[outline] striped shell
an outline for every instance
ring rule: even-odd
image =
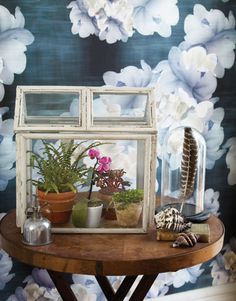
[[[191,232],[186,232],[188,233],[180,233],[176,239],[172,246],[175,247],[192,247],[197,243],[198,237],[197,235]]]
[[[167,208],[157,213],[154,217],[154,219],[156,226],[157,229],[164,229],[176,232],[182,232],[190,228],[191,227],[191,223],[187,223],[184,221],[184,217],[181,214],[176,208],[174,208],[170,207],[172,208]]]

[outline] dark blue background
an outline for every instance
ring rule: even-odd
[[[27,48],[27,66],[23,74],[15,75],[14,84],[5,87],[5,96],[0,106],[8,106],[11,110],[3,117],[10,118],[14,117],[15,94],[16,85],[89,85],[98,86],[104,84],[102,77],[105,71],[117,71],[129,65],[140,67],[140,60],[145,60],[151,67],[155,67],[160,60],[167,59],[170,48],[179,44],[184,38],[183,22],[187,14],[192,14],[194,4],[199,3],[204,5],[206,9],[217,8],[224,12],[226,16],[231,9],[236,17],[236,1],[223,2],[219,0],[191,1],[177,1],[180,13],[180,19],[177,26],[172,27],[172,34],[170,38],[163,38],[157,34],[150,36],[145,36],[135,33],[126,43],[120,42],[110,45],[94,36],[84,39],[71,34],[71,23],[69,17],[70,10],[66,8],[70,1],[59,0],[55,1],[49,0],[8,0],[0,2],[13,14],[16,6],[20,7],[26,21],[25,28],[31,31],[35,38],[34,43]],[[229,171],[226,166],[224,155],[216,164],[213,170],[207,171],[206,186],[220,192],[220,217],[226,225],[226,241],[231,237],[236,235],[235,219],[236,205],[235,197],[236,187],[227,185],[227,176]],[[225,108],[225,117],[222,124],[225,134],[225,141],[229,138],[236,135],[235,127],[236,121],[236,87],[235,83],[236,73],[236,64],[231,69],[227,70],[223,79],[218,79],[218,86],[214,95],[220,97],[220,101],[215,105]],[[17,285],[22,285],[23,277],[30,273],[30,268],[15,262],[14,267],[17,276],[7,285],[5,290],[0,292],[0,300],[5,300],[6,296],[13,292]],[[15,207],[15,180],[11,180],[5,192],[0,192],[0,212],[6,212],[10,209]],[[201,286],[210,285],[210,277],[205,270],[206,277],[199,277],[197,285]],[[187,289],[187,285],[181,289]]]

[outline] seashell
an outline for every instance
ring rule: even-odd
[[[183,216],[181,214],[176,208],[170,207],[169,207],[157,213],[154,217],[155,224],[157,229],[164,229],[176,232],[182,232],[190,228],[191,226],[191,222],[186,223]]]
[[[177,238],[175,242],[174,242],[172,246],[175,247],[192,247],[197,243],[198,237],[197,235],[191,232],[186,232],[188,233],[180,233]]]

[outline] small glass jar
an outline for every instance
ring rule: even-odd
[[[188,217],[201,212],[204,210],[205,171],[206,146],[204,138],[198,131],[193,128],[187,127],[178,127],[169,131],[164,140],[162,151],[162,168],[161,191],[161,206],[164,207],[169,206],[177,208],[182,214]]]

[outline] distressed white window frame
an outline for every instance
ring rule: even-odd
[[[139,140],[144,141],[144,150],[142,150],[142,162],[144,182],[144,204],[142,216],[142,227],[138,228],[65,228],[54,227],[52,232],[65,233],[144,233],[148,230],[149,225],[153,223],[153,218],[155,207],[156,156],[156,121],[155,104],[153,94],[153,90],[149,88],[122,88],[89,87],[33,86],[21,86],[17,88],[17,95],[15,113],[15,123],[14,127],[16,134],[16,151],[17,149],[16,168],[17,172],[16,179],[17,192],[16,201],[17,226],[23,229],[23,225],[26,218],[25,210],[28,204],[32,199],[31,193],[26,193],[32,191],[30,187],[31,183],[27,182],[27,170],[29,163],[29,152],[31,145],[30,139],[64,139],[91,140]],[[122,126],[103,125],[99,127],[92,124],[92,109],[93,93],[123,94],[132,93],[139,95],[139,93],[148,95],[147,109],[149,116],[149,121],[145,126],[142,124],[122,124]],[[80,96],[79,109],[81,121],[80,125],[68,124],[59,124],[55,125],[49,124],[26,124],[24,119],[25,109],[25,93],[78,93]]]

